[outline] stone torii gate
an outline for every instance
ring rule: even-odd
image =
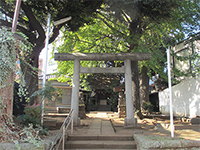
[[[137,120],[134,117],[134,111],[132,93],[132,78],[131,65],[131,61],[135,61],[150,60],[152,54],[148,53],[55,53],[54,59],[57,61],[69,61],[73,60],[74,62],[74,68],[73,79],[72,92],[71,105],[71,109],[74,109],[74,125],[78,125],[79,123],[78,113],[79,111],[79,97],[80,73],[124,73],[125,75],[125,80],[126,100],[126,111],[125,126],[134,126],[137,124]],[[97,67],[93,68],[89,68],[80,66],[80,61],[114,61],[117,60],[124,61],[125,65],[125,66],[122,67],[104,68]]]

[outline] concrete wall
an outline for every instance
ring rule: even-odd
[[[174,115],[187,116],[189,117],[200,116],[200,76],[195,77],[197,78],[188,79],[183,81],[179,84],[172,87],[173,107],[173,111]],[[169,114],[170,110],[169,109],[169,90],[167,89],[159,93],[159,105],[160,111],[164,114]]]

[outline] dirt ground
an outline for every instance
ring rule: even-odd
[[[138,119],[138,123],[137,128],[132,128],[128,129],[124,128],[124,119],[122,118],[118,118],[118,115],[116,114],[109,114],[109,118],[110,118],[117,133],[123,132],[130,133],[133,131],[138,131],[143,132],[144,135],[148,135],[159,137],[171,137],[171,128],[169,127],[170,123],[170,120],[168,119],[164,119],[157,117],[156,117],[152,119],[145,118],[142,120]],[[187,129],[174,130],[174,138],[185,139],[200,141],[200,125],[196,127],[193,129],[189,129],[191,125],[189,122],[183,122],[179,119],[174,119],[174,126],[182,127]]]
[[[111,121],[113,126],[116,133],[117,134],[123,134],[132,135],[135,133],[141,133],[147,136],[151,136],[154,139],[171,138],[171,134],[170,129],[167,125],[171,123],[169,119],[163,119],[156,117],[152,119],[145,118],[142,120],[138,119],[138,122],[137,127],[127,128],[124,127],[124,120],[123,118],[119,118],[117,113],[106,112],[108,113],[108,117]],[[183,129],[175,130],[174,133],[174,138],[179,139],[184,139],[198,141],[200,142],[200,127],[196,126],[195,128],[191,129]],[[74,127],[74,134],[86,134],[92,121],[96,116],[96,112],[91,113],[87,114],[85,119],[81,119],[81,125],[77,127]],[[46,136],[40,137],[45,141],[52,141],[55,137],[58,132],[58,128],[53,128],[55,129],[49,129],[48,132],[48,136]],[[191,126],[189,122],[183,122],[182,123],[180,119],[174,120],[174,126],[180,126],[189,127]],[[56,119],[60,126],[63,122],[65,118],[62,118],[58,119],[59,118]],[[70,128],[68,132],[69,134],[70,132]]]
[[[116,134],[134,134],[134,132],[141,132],[145,135],[152,136],[159,138],[166,137],[171,137],[171,129],[167,126],[170,124],[170,120],[168,119],[155,118],[151,119],[145,118],[142,120],[138,119],[137,121],[138,121],[137,127],[131,128],[125,128],[124,125],[124,118],[119,118],[117,113],[108,113],[108,116],[112,123]],[[187,139],[191,140],[200,141],[200,125],[198,129],[198,127],[196,127],[193,129],[186,129],[174,130],[174,138],[183,139]],[[95,118],[96,114],[94,113],[89,113],[91,114],[87,114],[86,119],[82,119],[81,122],[81,126],[75,128],[75,133],[81,132],[86,133],[89,126],[92,122],[92,119]],[[189,122],[183,122],[179,119],[174,120],[174,126],[184,126],[184,128],[188,128],[191,126]]]
[[[125,128],[124,125],[124,118],[119,118],[117,113],[107,112],[108,116],[111,121],[113,126],[116,133],[117,134],[134,134],[134,132],[141,132],[145,135],[158,137],[162,138],[163,137],[171,137],[171,130],[169,126],[170,124],[170,120],[168,119],[164,119],[157,117],[152,118],[154,119],[145,118],[142,120],[138,119],[137,122],[138,122],[137,127],[131,128]],[[191,140],[200,141],[200,125],[196,127],[193,129],[189,129],[191,125],[189,122],[183,122],[179,119],[174,119],[174,126],[182,126],[188,129],[184,129],[174,130],[174,138],[183,139],[187,139]],[[95,112],[94,112],[86,114],[86,119],[81,119],[81,125],[77,127],[74,128],[74,134],[86,134],[90,125],[91,124],[93,119],[95,118],[96,114]],[[53,129],[55,130],[49,130],[50,136],[55,135],[58,130]],[[64,118],[63,118],[61,119],[60,120],[60,126],[62,123]]]

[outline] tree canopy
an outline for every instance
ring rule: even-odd
[[[38,58],[41,51],[44,48],[45,44],[46,37],[45,33],[46,29],[46,22],[47,14],[51,12],[51,22],[56,21],[63,18],[71,16],[73,18],[69,22],[65,23],[55,26],[52,25],[49,43],[51,43],[55,40],[59,33],[59,31],[63,26],[66,31],[77,31],[79,27],[83,26],[84,24],[92,21],[90,17],[94,17],[96,10],[100,8],[102,2],[101,0],[95,1],[86,0],[80,1],[74,1],[68,0],[70,1],[56,0],[58,1],[50,0],[44,0],[40,1],[36,0],[27,0],[21,2],[21,7],[17,24],[17,31],[24,33],[28,37],[28,41],[33,44],[33,50],[27,58],[27,62],[34,67],[38,68]],[[15,0],[2,0],[0,7],[0,25],[5,27],[11,28],[15,6]],[[21,64],[24,74],[25,72],[26,87],[31,95],[35,91],[37,90],[37,79],[38,81],[37,74],[38,70],[34,70],[27,65]]]
[[[155,72],[160,74],[162,76],[166,76],[163,72],[165,67],[166,57],[166,53],[165,53],[167,46],[171,46],[180,41],[184,39],[186,34],[192,34],[194,31],[194,29],[198,29],[199,25],[198,16],[199,12],[198,11],[199,6],[198,3],[187,1],[171,1],[167,0],[163,1],[151,0],[143,2],[141,1],[108,1],[108,4],[103,6],[98,12],[98,15],[92,24],[88,24],[81,28],[75,33],[71,32],[64,32],[64,39],[63,37],[64,44],[60,47],[58,49],[59,52],[80,52],[87,53],[91,52],[98,53],[104,53],[108,52],[112,53],[127,52],[152,52],[152,58],[150,62],[142,62],[140,66],[144,65]],[[64,68],[59,65],[59,69],[60,73],[64,73]],[[71,67],[71,64],[68,63],[67,66]],[[68,68],[68,74],[71,69]],[[63,62],[58,64],[64,64]]]
[[[170,0],[148,0],[146,1],[136,0],[121,1],[105,1],[105,5],[102,5],[101,9],[98,10],[98,14],[96,18],[93,22],[93,24],[88,24],[79,29],[77,32],[63,32],[64,36],[63,40],[64,44],[58,48],[58,52],[68,52],[101,53],[138,52],[149,52],[153,55],[151,61],[144,61],[139,63],[140,69],[144,66],[149,68],[149,75],[152,71],[166,78],[166,74],[163,72],[166,64],[166,48],[173,45],[182,40],[188,35],[194,34],[194,30],[198,30],[200,22],[199,19],[199,2],[197,1],[180,0],[176,1]],[[139,99],[138,66],[136,62],[132,62],[133,82],[134,82],[133,86],[135,90],[134,94],[137,101]],[[59,62],[58,70],[61,74],[65,74],[69,73],[69,78],[72,74],[73,63]],[[90,66],[97,65],[95,66],[112,64],[113,66],[122,65],[124,64],[120,62],[89,62],[81,64],[84,66],[86,65]]]
[[[50,38],[50,43],[53,42],[58,35],[61,28],[64,27],[66,42],[64,43],[70,42],[67,38],[71,38],[72,43],[66,46],[68,51],[109,52],[151,52],[153,57],[149,63],[143,62],[141,66],[146,66],[157,73],[162,73],[166,59],[162,47],[166,47],[170,43],[169,36],[174,38],[178,41],[184,39],[185,34],[189,35],[193,33],[193,31],[199,29],[199,1],[197,0],[190,1],[186,0],[162,0],[148,0],[144,1],[138,0],[127,0],[115,1],[103,0],[94,1],[90,0],[74,1],[67,1],[57,0],[59,1],[47,0],[40,1],[33,0],[22,1],[18,22],[17,30],[22,32],[27,36],[29,41],[33,44],[33,51],[27,58],[30,64],[38,68],[38,57],[45,44],[46,35],[45,34],[47,12],[50,12],[52,16],[51,22],[70,16],[71,16],[72,20],[57,26],[52,26]],[[0,25],[3,26],[11,27],[11,24],[14,11],[15,1],[13,0],[2,0],[0,8]],[[33,75],[32,75],[35,71],[28,67],[22,67],[24,72],[26,72],[25,78],[26,82],[26,86],[29,90],[30,95],[36,90],[37,78],[37,72]],[[80,33],[87,30],[88,30],[87,40],[83,39],[80,40]],[[92,17],[96,17],[96,13],[98,13],[97,19],[93,21]],[[86,29],[87,27],[92,27],[93,24],[93,30]],[[84,26],[80,31],[78,30],[80,26]],[[76,32],[74,33],[76,34],[68,32],[70,31]],[[84,32],[81,37],[85,37]],[[69,34],[74,34],[73,37]]]

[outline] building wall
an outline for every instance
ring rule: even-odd
[[[175,52],[177,56],[184,57],[189,57],[187,58],[191,57],[192,59],[194,53],[195,54],[199,54],[200,56],[200,40],[191,41],[189,40],[185,40],[176,45],[172,48],[174,52]],[[172,66],[177,69],[186,73],[193,71],[196,68],[193,68],[195,63],[195,62],[189,59],[181,60],[176,59],[176,57],[172,56],[172,64],[173,64]]]
[[[43,59],[41,58],[39,58],[38,63],[38,69],[41,71],[38,71],[38,76],[41,76],[42,75],[43,63]]]
[[[195,77],[197,78],[193,78],[182,81],[181,83],[172,87],[172,95],[173,111],[174,115],[186,116],[191,117],[200,116],[200,76]],[[160,112],[164,114],[168,114],[170,113],[169,98],[169,90],[167,89],[159,93],[159,104]]]

